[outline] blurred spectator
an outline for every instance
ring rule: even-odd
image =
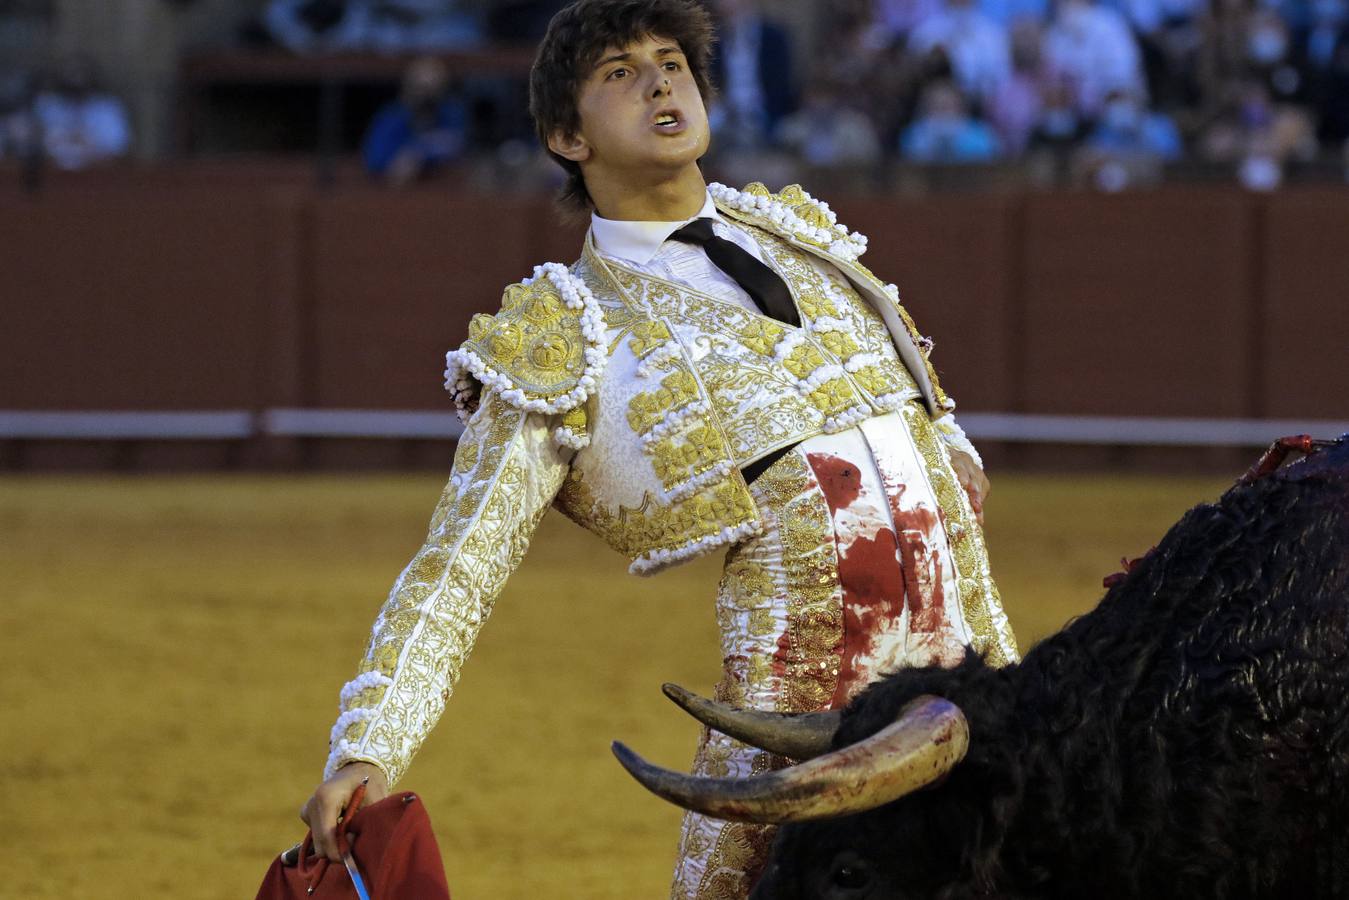
[[[877,43],[887,43],[905,39],[916,26],[930,17],[941,9],[941,0],[875,0],[873,5],[874,13],[874,25]]]
[[[965,98],[953,83],[937,82],[926,87],[920,104],[921,112],[917,119],[905,129],[900,142],[901,155],[911,162],[953,164],[990,162],[997,158],[999,151],[997,139],[991,127],[970,114]]]
[[[371,49],[388,52],[428,52],[469,47],[482,43],[483,37],[482,29],[474,16],[458,8],[460,4],[452,0],[382,0],[373,7],[367,43]]]
[[[473,45],[482,42],[482,31],[473,16],[460,10],[455,0],[270,0],[263,17],[264,28],[275,42],[298,54],[363,50],[398,52],[443,50]]]
[[[1197,57],[1202,38],[1200,19],[1206,5],[1205,0],[1124,0],[1122,8],[1138,39],[1149,94],[1155,104],[1163,108],[1195,103],[1198,96],[1197,73]]]
[[[1064,78],[1073,91],[1075,104],[1081,113],[1092,117],[1099,111],[1105,97],[1113,91],[1125,91],[1139,95],[1146,95],[1138,45],[1126,21],[1119,12],[1090,0],[1058,0],[1056,14],[1045,35],[1043,49],[1045,62],[1056,77]]]
[[[439,167],[461,155],[466,145],[466,114],[462,103],[450,93],[449,74],[443,63],[436,58],[426,57],[412,62],[406,71],[401,96],[378,112],[363,141],[364,159],[368,172],[393,184],[402,185],[433,174]]]
[[[96,89],[97,77],[92,60],[82,56],[72,56],[59,65],[48,89],[38,94],[33,103],[34,114],[41,132],[45,154],[59,169],[74,170],[123,157],[130,151],[131,131],[126,110],[119,98]]]
[[[1021,21],[1045,22],[1049,18],[1050,0],[979,0],[979,7],[982,13],[1005,28],[1011,28]]]
[[[1169,162],[1179,160],[1184,148],[1180,135],[1173,121],[1164,114],[1148,110],[1136,95],[1121,90],[1107,96],[1100,118],[1087,140],[1087,148],[1097,153],[1109,156],[1143,156]]]
[[[1007,156],[1019,156],[1026,149],[1032,132],[1040,118],[1043,104],[1042,96],[1047,79],[1041,61],[1042,30],[1037,22],[1031,19],[1020,19],[1011,28],[1011,50],[1012,68],[1010,76],[996,88],[989,101],[989,118],[997,131]]]
[[[1050,81],[1044,88],[1039,116],[1030,133],[1026,150],[1029,160],[1031,178],[1037,183],[1048,185],[1058,182],[1068,175],[1074,153],[1090,131],[1091,122],[1081,115],[1076,106],[1072,90],[1061,81]]]
[[[1337,47],[1343,42],[1346,22],[1349,18],[1349,9],[1344,0],[1311,0],[1308,28],[1303,39],[1303,54],[1309,67],[1316,70],[1323,70],[1332,65]]]
[[[1300,42],[1299,51],[1308,83],[1307,93],[1319,120],[1319,138],[1329,144],[1338,145],[1349,142],[1349,5],[1343,0],[1312,0],[1309,27]]]
[[[826,7],[819,23],[821,31],[816,46],[829,47],[829,53],[818,55],[811,68],[812,78],[826,80],[848,94],[854,106],[865,110],[875,119],[887,110],[897,87],[905,81],[907,65],[902,50],[902,41],[880,17],[871,0],[839,0]],[[929,0],[934,5],[941,0]]]
[[[33,107],[33,93],[32,78],[27,72],[0,72],[0,160],[21,161],[32,161],[41,155],[41,132]]]
[[[778,135],[779,142],[809,164],[818,167],[866,166],[880,162],[882,147],[874,126],[869,117],[857,109],[848,106],[845,93],[837,86],[826,82],[817,82],[808,87],[802,109],[782,120]]]
[[[283,47],[297,54],[353,50],[363,46],[371,24],[371,3],[366,0],[270,0],[263,17],[264,25],[270,37]]]
[[[926,54],[938,46],[944,49],[960,87],[971,100],[983,100],[995,91],[1010,74],[1011,65],[1008,35],[1004,27],[978,10],[975,0],[945,0],[942,8],[918,24],[910,34],[907,46],[912,54]]]
[[[1184,150],[1180,135],[1173,121],[1163,114],[1149,111],[1136,95],[1120,90],[1107,96],[1099,120],[1087,139],[1077,161],[1080,172],[1088,177],[1095,186],[1103,190],[1114,191],[1159,180],[1163,163],[1177,161]]]
[[[1250,64],[1249,49],[1252,0],[1212,0],[1211,6],[1201,18],[1202,40],[1197,60],[1197,75],[1200,87],[1201,118],[1209,119],[1231,105],[1242,81],[1246,78]]]
[[[1201,138],[1199,152],[1202,160],[1235,165],[1240,180],[1248,189],[1270,190],[1281,183],[1284,169],[1288,161],[1313,159],[1317,150],[1313,125],[1307,112],[1299,106],[1275,103],[1265,83],[1253,77],[1245,81],[1224,113],[1210,125]]]
[[[711,6],[719,21],[718,36],[712,62],[713,81],[719,85],[720,95],[712,111],[712,126],[723,144],[733,147],[753,147],[763,144],[776,128],[780,120],[795,108],[791,46],[787,33],[782,27],[765,19],[756,0],[714,0]]]

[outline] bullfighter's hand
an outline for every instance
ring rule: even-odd
[[[342,767],[319,786],[300,811],[300,816],[309,826],[313,834],[314,853],[335,862],[342,862],[337,846],[336,828],[338,817],[359,785],[368,777],[368,782],[361,807],[364,807],[383,799],[389,794],[389,786],[385,774],[378,766],[364,762],[352,762]]]
[[[968,496],[978,523],[982,526],[984,521],[983,505],[990,489],[990,482],[980,467],[969,454],[954,448],[948,448],[953,468],[961,484]]]

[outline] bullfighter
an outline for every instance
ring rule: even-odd
[[[882,673],[903,665],[959,662],[968,644],[996,665],[1016,659],[1016,645],[990,573],[980,526],[988,482],[927,357],[931,349],[888,286],[859,262],[867,240],[838,223],[830,208],[794,185],[775,193],[756,183],[740,190],[706,182],[698,162],[709,149],[711,19],[695,0],[577,0],[554,17],[532,67],[530,105],[540,139],[566,172],[562,205],[591,216],[580,258],[570,266],[549,262],[506,290],[499,313],[474,317],[466,343],[448,354],[446,384],[466,425],[425,544],[398,578],[376,620],[357,674],[342,690],[324,781],[303,809],[319,851],[333,859],[336,812],[367,777],[367,801],[378,800],[396,783],[440,715],[491,607],[550,503],[628,557],[634,574],[647,575],[720,549],[727,555],[716,602],[724,663],[719,700],[786,713],[839,707]],[[744,898],[764,861],[770,829],[689,814],[684,821],[672,898]],[[705,731],[693,765],[697,774],[746,776],[782,765],[786,760]]]

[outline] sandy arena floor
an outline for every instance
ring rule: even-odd
[[[4,839],[2,898],[251,898],[272,856],[304,834],[296,812],[319,776],[340,685],[351,676],[371,620],[397,571],[419,545],[441,481],[425,476],[256,477],[0,478],[0,622],[5,646],[0,695],[9,758],[0,769],[0,795],[12,823]],[[679,813],[630,783],[607,749],[615,737],[672,768],[688,766],[697,729],[659,694],[665,679],[707,692],[719,665],[710,603],[720,560],[704,560],[649,581],[626,576],[623,560],[557,514],[547,516],[525,563],[503,595],[444,718],[402,785],[423,794],[437,830],[455,900],[627,900],[666,897]],[[1185,508],[1222,490],[1223,480],[996,475],[987,524],[994,569],[1023,648],[1099,598],[1101,577],[1152,545]]]

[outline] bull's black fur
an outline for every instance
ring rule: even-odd
[[[834,742],[841,747],[884,728],[907,701],[923,693],[944,696],[961,706],[972,736],[967,757],[941,785],[864,814],[782,828],[755,900],[937,898],[1185,898],[1189,900],[1349,897],[1349,441],[1190,511],[1095,609],[1035,646],[1020,664],[997,670],[971,654],[957,668],[900,671],[870,688],[849,707]]]

